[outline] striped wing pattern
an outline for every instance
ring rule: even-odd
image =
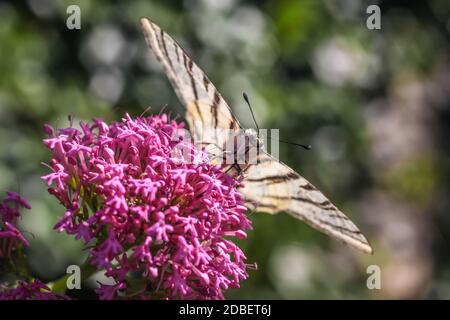
[[[284,211],[305,222],[320,231],[334,237],[363,252],[372,254],[372,248],[353,222],[338,209],[316,188],[305,179],[281,162],[264,152],[260,152],[257,164],[239,166],[235,172],[244,172],[244,186],[240,189],[246,200],[249,208],[274,214]],[[140,19],[141,24],[147,44],[163,68],[178,97],[186,109],[186,119],[193,135],[194,142],[204,146],[207,152],[213,156],[222,157],[227,151],[225,147],[231,132],[242,128],[224,99],[205,74],[192,60],[176,41],[155,24],[145,17]]]
[[[147,44],[163,68],[179,99],[186,108],[186,119],[190,127],[194,142],[199,144],[203,144],[209,153],[215,156],[221,156],[224,150],[224,146],[229,136],[230,129],[240,129],[241,127],[238,121],[234,116],[230,108],[221,95],[205,74],[192,60],[176,41],[166,33],[157,25],[146,18],[141,18],[140,22],[144,33]]]
[[[353,247],[366,253],[372,254],[372,249],[367,240],[352,221],[338,209],[315,187],[304,178],[298,174],[286,165],[266,153],[261,153],[259,159],[259,163],[248,167],[244,182],[244,186],[241,190],[246,200],[251,208],[258,211],[262,211],[274,214],[283,211],[287,212],[296,218],[305,222],[314,228],[324,233],[334,237]]]

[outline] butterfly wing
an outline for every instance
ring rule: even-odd
[[[246,169],[245,185],[241,190],[247,200],[248,206],[258,210],[273,213],[285,211],[297,218],[304,221],[320,231],[335,237],[364,252],[371,253],[372,249],[366,239],[352,222],[340,211],[319,191],[306,180],[287,166],[262,151],[259,156],[259,163],[255,165],[242,165],[237,172]],[[145,17],[140,20],[147,44],[163,68],[178,97],[186,109],[186,119],[190,127],[195,143],[203,145],[209,154],[213,156],[222,157],[226,151],[226,143],[235,131],[242,128],[229,107],[218,91],[205,74],[192,60],[177,42],[158,26]]]
[[[366,253],[372,254],[373,250],[367,240],[352,221],[335,206],[315,187],[304,178],[298,174],[286,165],[264,152],[260,152],[258,160],[259,164],[251,165],[247,168],[243,186],[240,190],[243,194],[250,207],[258,211],[262,211],[275,214],[281,211],[287,212],[292,216],[305,222],[314,228],[322,232],[338,239],[357,249]]]
[[[178,97],[186,109],[186,119],[189,125],[195,143],[204,145],[208,152],[215,156],[221,156],[224,151],[224,146],[230,135],[230,131],[242,128],[232,113],[230,108],[221,95],[205,74],[193,61],[177,42],[154,23],[146,18],[141,18],[140,22],[144,33],[147,44],[163,68]]]

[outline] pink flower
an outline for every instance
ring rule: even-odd
[[[16,207],[22,207],[27,209],[31,209],[31,207],[28,202],[17,193],[15,192],[7,192],[7,198],[3,201],[6,203],[14,203],[18,206]]]
[[[69,299],[67,296],[59,294],[53,293],[50,288],[40,281],[36,279],[29,283],[24,281],[18,281],[17,285],[13,287],[8,287],[4,285],[0,285],[0,300],[58,300]]]
[[[133,277],[138,276],[145,285],[135,297],[146,299],[222,299],[224,291],[229,288],[238,288],[241,281],[248,277],[246,259],[241,249],[225,237],[244,239],[251,224],[246,215],[241,196],[237,191],[240,182],[223,172],[220,166],[212,165],[207,155],[202,151],[197,149],[188,141],[174,137],[184,126],[168,119],[166,115],[133,119],[127,114],[123,120],[109,125],[96,118],[92,123],[80,123],[81,131],[71,128],[61,129],[55,134],[50,126],[45,127],[50,137],[43,142],[52,152],[50,166],[53,172],[42,177],[48,184],[50,193],[59,199],[67,210],[55,227],[89,243],[90,249],[90,262],[115,280],[116,284],[111,286],[101,285],[97,292],[101,299],[130,298],[129,292],[135,292]],[[180,153],[178,147],[188,151],[188,158]]]
[[[0,204],[0,216],[1,220],[0,229],[0,258],[10,258],[13,251],[18,249],[24,246],[28,247],[29,243],[17,227],[17,223],[20,216],[20,208],[30,209],[31,207],[27,201],[14,192],[7,192],[7,197]]]

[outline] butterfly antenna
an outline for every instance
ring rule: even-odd
[[[259,138],[259,127],[254,115],[253,110],[250,103],[248,96],[244,91],[243,93],[243,97],[245,101],[249,107],[250,111],[256,127],[257,128],[258,136]],[[299,146],[307,150],[309,150],[312,148],[311,145],[308,145],[291,142],[281,140],[277,140],[280,142],[292,145]]]
[[[256,127],[257,129],[258,135],[259,137],[259,127],[254,115],[249,99],[246,93],[244,91],[243,93],[243,97],[249,108],[253,119]]]
[[[308,145],[296,143],[282,140],[277,140],[280,142],[285,143],[291,145],[299,146],[307,150],[309,150],[313,147],[312,146],[308,144]]]

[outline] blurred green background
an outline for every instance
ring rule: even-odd
[[[33,210],[25,213],[21,226],[33,244],[28,252],[31,270],[45,281],[51,281],[65,273],[67,265],[83,263],[82,247],[69,236],[53,232],[52,227],[64,210],[46,191],[46,186],[39,178],[49,170],[39,163],[48,160],[49,154],[42,144],[44,122],[59,127],[66,126],[69,113],[77,120],[90,120],[93,116],[116,121],[126,112],[137,116],[150,105],[155,114],[166,104],[174,116],[184,112],[165,76],[148,51],[139,27],[138,18],[143,15],[151,18],[177,39],[215,84],[246,127],[253,126],[250,113],[241,96],[242,91],[249,93],[260,128],[279,128],[281,139],[313,145],[311,152],[281,144],[281,158],[322,190],[353,219],[370,240],[375,250],[374,256],[362,255],[322,235],[285,214],[274,217],[262,214],[250,215],[255,228],[241,244],[250,261],[259,265],[240,289],[227,292],[227,298],[302,299],[450,298],[450,174],[449,170],[450,136],[450,3],[442,0],[424,1],[295,0],[267,1],[212,0],[150,1],[27,0],[0,2],[0,191],[15,190],[30,200]],[[372,3],[381,7],[381,30],[368,30],[366,9]],[[74,3],[81,8],[81,30],[68,30],[66,8]],[[368,290],[366,267],[377,264],[381,269],[381,290]],[[91,298],[92,281],[73,296]]]

